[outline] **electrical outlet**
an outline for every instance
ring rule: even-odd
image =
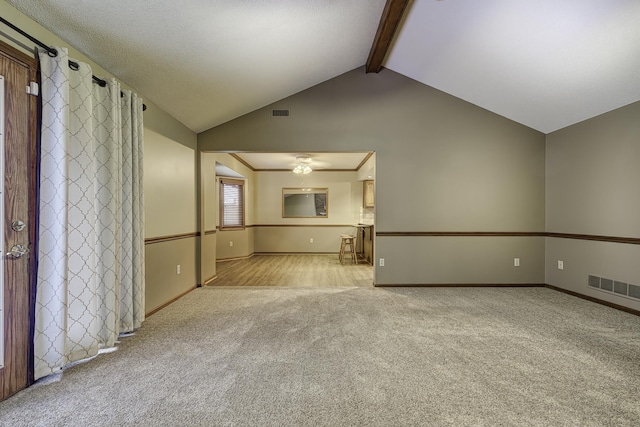
[[[181,265],[177,264],[179,265],[176,265],[176,274],[179,275],[181,274]]]
[[[309,240],[309,243],[313,243],[314,241],[313,237],[312,239],[311,237]]]
[[[385,262],[384,258],[380,258],[379,261],[379,265],[380,267],[384,267],[385,263]]]
[[[559,270],[563,270],[564,269],[564,265],[563,261],[559,260],[557,262],[557,267]]]
[[[515,267],[519,267],[520,265],[520,258],[514,258],[514,265]]]
[[[229,244],[230,247],[233,247],[233,241],[230,241]]]

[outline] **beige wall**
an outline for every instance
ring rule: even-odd
[[[236,258],[248,256],[254,253],[254,231],[252,227],[254,223],[255,189],[254,172],[227,153],[203,152],[200,156],[200,185],[202,189],[200,196],[201,216],[202,220],[201,229],[208,233],[202,241],[201,278],[206,282],[216,277],[216,260]],[[226,231],[216,230],[219,226],[219,179],[216,175],[215,167],[217,162],[244,176],[245,185],[245,223],[248,227],[243,230]],[[233,241],[233,247],[229,243]]]
[[[376,232],[464,231],[543,232],[544,228],[545,139],[543,134],[385,69],[378,74],[366,74],[359,68],[198,135],[198,150],[274,151],[280,152],[349,151],[376,151]],[[376,253],[386,258],[385,267],[376,266],[376,284],[421,283],[464,283],[481,279],[490,283],[541,283],[544,278],[544,246],[537,237],[511,237],[488,239],[476,237],[436,239],[413,237],[376,238]],[[418,264],[421,253],[441,253],[440,248],[454,258],[459,251],[467,259],[480,259],[484,262],[461,263],[444,275]],[[271,118],[271,109],[291,109],[291,116],[285,120]],[[523,266],[513,272],[513,257],[520,257]],[[525,268],[533,265],[541,266],[538,270]]]
[[[202,198],[204,229],[210,231],[219,225],[218,215],[218,179],[215,175],[215,165],[217,161],[245,177],[246,230],[218,231],[213,235],[207,235],[204,240],[202,274],[205,280],[215,277],[215,263],[211,260],[222,260],[248,256],[256,252],[264,253],[273,252],[287,253],[304,252],[319,253],[338,252],[340,244],[340,234],[354,230],[343,225],[357,223],[362,202],[362,182],[357,180],[358,176],[357,172],[315,172],[303,178],[298,177],[290,172],[270,172],[252,171],[227,153],[205,152],[201,154],[202,184],[203,191]],[[309,187],[329,188],[329,218],[282,218],[282,188],[299,187]],[[328,225],[339,225],[336,227],[325,227]],[[282,227],[272,227],[272,225],[282,225]]]
[[[362,197],[363,184],[358,180],[358,172],[325,172],[317,171],[301,178],[290,172],[256,172],[256,210],[255,251],[261,253],[338,253],[340,246],[340,235],[346,233],[354,234],[355,230],[344,225],[358,224]],[[282,218],[282,188],[300,188],[303,187],[328,188],[328,218]],[[265,226],[267,225],[282,225],[278,227]]]
[[[357,224],[359,216],[359,210],[362,205],[362,182],[357,180],[357,172],[321,172],[317,171],[301,178],[290,172],[256,172],[255,184],[256,188],[256,199],[255,223],[260,225],[269,224],[303,224],[307,225],[348,224]],[[282,188],[302,188],[328,188],[328,218],[282,218]]]
[[[547,135],[546,223],[548,232],[640,238],[640,192],[638,188],[640,181],[640,169],[637,164],[640,157],[640,101]],[[637,265],[640,258],[640,245],[553,238],[546,238],[546,283],[636,309],[640,309],[640,302],[588,287],[587,279],[590,274],[640,286],[640,270]],[[557,269],[558,259],[564,262],[564,270]]]
[[[162,306],[173,299],[195,287],[196,283],[196,258],[197,238],[191,238],[174,240],[166,242],[150,243],[145,245],[145,253],[147,261],[146,278],[146,313],[150,312]],[[176,266],[180,265],[181,273],[177,275]]]
[[[145,196],[145,239],[156,238],[165,236],[186,235],[181,239],[158,243],[146,244],[146,288],[147,312],[183,294],[200,283],[197,266],[199,259],[198,249],[200,239],[195,237],[198,230],[196,206],[197,189],[196,184],[196,137],[194,133],[162,110],[156,108],[152,110],[147,102],[147,109],[144,116],[145,124],[144,180]],[[177,274],[176,265],[180,265],[181,273]]]
[[[640,221],[637,216],[640,209],[640,192],[637,187],[640,182],[640,168],[637,163],[640,158],[640,101],[627,106],[549,134],[546,139],[547,151],[547,179],[546,188],[547,210],[547,230],[557,232],[632,237],[640,237]]]
[[[334,226],[277,226],[275,227],[255,226],[255,252],[261,253],[338,253],[341,245],[340,234],[356,234],[356,228],[342,225]]]
[[[199,228],[201,232],[199,268],[199,283],[204,284],[212,280],[216,275],[216,217],[214,201],[215,201],[215,159],[208,153],[199,153],[198,167],[199,175]],[[213,196],[209,193],[214,192]]]
[[[639,102],[545,136],[538,132],[385,69],[375,75],[357,69],[198,135],[145,99],[145,172],[147,238],[215,229],[218,213],[207,208],[215,196],[215,177],[208,181],[206,168],[214,158],[202,158],[200,180],[196,179],[196,151],[377,151],[373,168],[376,180],[376,232],[454,231],[554,232],[639,237],[640,225],[636,214],[640,206],[640,193],[635,188],[640,178],[635,162],[640,156],[640,106]],[[546,283],[639,309],[637,302],[586,287],[586,275],[592,274],[637,284],[640,278],[634,263],[638,258],[638,245],[549,238],[529,237],[377,237],[376,256],[386,258],[385,267],[376,267],[377,284],[464,283]],[[215,274],[215,261],[226,240],[217,233],[198,238],[192,237],[147,245],[147,307],[151,310]],[[103,68],[1,0],[2,16],[48,44],[69,47],[70,57],[90,63],[96,75],[111,76]],[[263,249],[262,242],[251,248],[249,241],[277,243],[276,229],[256,228],[246,233],[246,247],[237,248],[248,254]],[[283,238],[304,246],[315,230],[303,228]],[[271,108],[291,109],[289,119],[272,119]],[[32,44],[16,34],[17,43],[6,41],[28,53]],[[255,206],[258,196],[250,176],[248,206]],[[249,208],[247,225],[259,224],[257,209]],[[223,161],[240,170],[243,166],[226,154]],[[565,270],[556,269],[557,259],[565,260]],[[521,267],[513,268],[513,257],[521,257]],[[182,275],[174,274],[177,263],[181,263]],[[320,239],[316,247],[333,245]],[[196,183],[202,187],[198,201]],[[204,262],[197,268],[201,251]]]
[[[374,152],[371,157],[365,162],[357,172],[358,180],[362,181],[367,180],[375,180],[375,161],[376,157]]]
[[[154,237],[196,232],[196,218],[195,157],[196,152],[195,147],[187,146],[158,133],[147,126],[145,130],[145,150],[144,154],[145,168],[144,182],[145,194],[145,221],[146,237]]]
[[[254,228],[249,226],[242,230],[228,230],[218,231],[217,236],[216,256],[218,260],[246,257],[254,253]]]
[[[385,258],[385,264],[390,262],[406,272],[401,275],[395,274],[386,268],[377,268],[376,282],[391,285],[442,284],[544,284],[544,237],[391,237],[383,236],[376,239],[376,258]],[[520,267],[514,267],[514,257],[520,258]]]
[[[145,238],[188,233],[196,234],[196,172],[195,165],[197,141],[196,134],[150,101],[141,93],[147,108],[144,114],[145,212],[146,227]],[[192,237],[184,240],[175,240],[146,247],[146,298],[148,311],[177,296],[196,285],[196,239]],[[70,57],[90,64],[94,74],[103,77],[114,77],[110,73],[59,38],[9,5],[4,0],[0,0],[0,8],[3,17],[46,44],[67,47]],[[31,55],[33,43],[4,26],[2,30],[16,39],[20,44],[12,43],[3,36],[2,40]],[[181,263],[181,276],[175,273],[176,263]],[[129,88],[125,82],[121,82],[124,88]]]
[[[203,225],[206,230],[212,230],[219,226],[218,198],[219,184],[215,170],[216,162],[225,166],[241,175],[245,181],[245,225],[251,225],[255,223],[254,214],[255,195],[254,186],[254,172],[229,154],[212,152],[203,152],[201,155],[201,185],[203,190],[201,195],[203,212],[202,214],[204,221]]]
[[[201,255],[201,262],[200,266],[201,272],[201,284],[206,284],[216,277],[216,245],[217,243],[216,234],[212,233],[211,234],[207,234],[202,238]]]

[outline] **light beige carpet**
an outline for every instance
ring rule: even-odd
[[[335,289],[289,288],[205,288],[196,290],[149,318],[137,335],[124,339],[119,350],[67,370],[60,382],[33,387],[0,404],[0,425],[7,426],[219,426],[294,426],[401,425],[456,426],[473,425],[498,426],[640,426],[640,318],[544,288],[349,288]]]

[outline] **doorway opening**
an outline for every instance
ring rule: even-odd
[[[200,152],[200,175],[201,283],[208,285],[268,284],[272,285],[327,286],[372,286],[374,282],[372,265],[374,242],[375,205],[372,200],[366,205],[364,198],[368,184],[371,191],[371,196],[375,195],[375,152],[296,153],[220,152]],[[229,178],[243,180],[245,191],[245,224],[242,228],[227,230],[220,228],[220,181]],[[357,273],[348,273],[349,266],[338,260],[342,233],[356,235],[358,259],[353,267],[362,270]],[[321,209],[308,209],[313,215],[299,210],[285,213],[285,202],[290,195],[298,193],[313,201],[322,201]],[[305,174],[293,173],[300,156],[308,157],[312,172]],[[342,267],[333,274],[322,275],[313,269],[325,262],[327,273],[333,267]],[[249,278],[252,272],[266,271],[268,264],[275,268],[259,277]],[[277,273],[276,266],[288,272],[286,276]],[[302,191],[309,191],[310,194],[302,195]],[[241,277],[237,271],[244,271]]]

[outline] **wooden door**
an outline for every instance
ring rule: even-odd
[[[37,79],[37,63],[34,59],[0,42],[0,72],[4,85],[3,95],[4,119],[2,125],[2,155],[4,159],[4,178],[1,187],[4,212],[2,251],[3,288],[1,318],[0,323],[5,323],[1,336],[4,355],[0,360],[0,401],[26,387],[32,379],[33,321],[34,288],[32,284],[35,256],[31,253],[22,253],[35,251],[36,199],[35,195],[36,161],[37,97],[27,94],[27,87]]]

